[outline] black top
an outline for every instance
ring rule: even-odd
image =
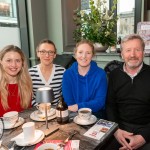
[[[114,121],[118,123],[120,128],[126,130],[131,131],[135,134],[139,134],[143,136],[147,142],[147,139],[149,142],[150,138],[150,66],[143,64],[143,66],[140,72],[132,79],[128,74],[123,71],[123,65],[115,69],[110,73],[109,80],[108,92],[106,106],[107,116],[109,120]],[[138,127],[130,130],[130,127],[126,128],[127,125],[132,125],[132,127]]]

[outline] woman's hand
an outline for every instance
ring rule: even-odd
[[[75,112],[79,111],[78,110],[78,105],[77,104],[73,104],[75,105],[68,106],[68,110]]]

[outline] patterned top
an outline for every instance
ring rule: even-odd
[[[63,67],[59,65],[53,64],[53,66],[51,76],[50,76],[48,81],[45,80],[41,72],[39,65],[33,66],[33,67],[29,69],[29,72],[31,76],[33,87],[33,93],[32,102],[32,106],[35,106],[37,104],[35,99],[36,97],[36,90],[41,87],[46,86],[48,86],[52,88],[54,93],[54,101],[51,103],[56,104],[58,102],[60,95],[61,97],[62,91],[62,82],[63,74],[65,70],[65,68],[63,68]]]

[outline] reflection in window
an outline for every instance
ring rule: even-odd
[[[16,0],[0,0],[0,26],[5,27],[17,27],[18,25],[17,17],[16,4]]]
[[[134,18],[135,14],[134,9],[135,11],[135,0],[118,0],[117,11],[118,16],[119,14],[119,18],[117,24],[117,37],[121,37],[121,38],[125,36],[126,35],[133,33],[134,33]]]

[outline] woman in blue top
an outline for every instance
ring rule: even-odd
[[[69,110],[74,112],[78,111],[78,109],[86,107],[91,108],[93,112],[99,112],[99,111],[104,109],[107,90],[107,81],[106,74],[103,69],[99,68],[96,63],[96,62],[92,61],[92,59],[94,55],[94,48],[93,43],[87,40],[83,40],[76,44],[75,53],[75,57],[77,61],[70,68],[66,70],[63,76],[62,90],[64,99],[68,106]]]

